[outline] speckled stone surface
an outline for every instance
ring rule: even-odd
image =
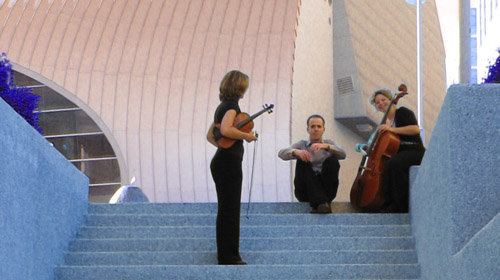
[[[88,202],[88,179],[70,163],[6,103],[0,98],[0,154],[0,263],[0,279],[51,279],[53,275],[53,267],[63,261],[63,250],[67,250],[69,240],[75,236],[77,228],[83,223],[83,215],[87,212]]]
[[[411,188],[410,214],[412,227],[415,237],[418,256],[422,269],[422,279],[498,279],[500,272],[499,260],[500,250],[500,242],[498,236],[500,229],[498,214],[500,210],[500,171],[499,149],[500,129],[500,85],[490,84],[486,85],[453,85],[449,89],[418,173]]]
[[[71,241],[69,250],[65,255],[65,264],[55,268],[56,279],[293,279],[419,279],[420,272],[407,214],[370,214],[348,213],[323,215],[309,214],[310,208],[307,203],[253,203],[248,215],[242,210],[240,232],[240,253],[243,259],[248,262],[248,266],[217,266],[217,259],[215,231],[217,203],[193,203],[159,204],[144,203],[140,204],[90,204],[84,227],[80,228],[76,238]]]

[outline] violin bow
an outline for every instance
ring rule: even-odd
[[[249,219],[249,212],[251,201],[251,196],[253,184],[254,170],[256,154],[258,143],[258,139],[254,141],[255,143],[254,142],[253,160],[252,165],[250,182],[249,191],[248,203],[247,207],[246,218]],[[258,134],[255,130],[255,134],[257,138],[258,136]]]

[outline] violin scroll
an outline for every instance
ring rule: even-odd
[[[262,106],[264,110],[262,111],[267,111],[270,115],[273,112],[274,104],[269,104],[271,105],[266,104]]]

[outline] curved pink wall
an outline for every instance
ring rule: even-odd
[[[180,1],[160,0],[146,1],[43,0],[39,1],[4,1],[0,5],[0,51],[7,53],[8,59],[59,85],[88,105],[112,133],[121,150],[128,174],[122,174],[124,183],[133,175],[138,179],[136,184],[142,188],[152,202],[175,202],[216,201],[216,195],[209,169],[209,162],[215,150],[205,139],[205,133],[213,118],[213,112],[218,103],[218,88],[221,77],[229,70],[238,69],[249,74],[251,82],[248,94],[240,103],[241,109],[251,114],[261,109],[262,104],[275,104],[275,113],[257,118],[255,126],[261,135],[257,150],[252,201],[290,201],[290,165],[277,159],[277,151],[290,143],[290,117],[294,45],[298,5],[298,0],[204,0]],[[243,201],[248,199],[248,182],[250,178],[254,146],[246,146]]]

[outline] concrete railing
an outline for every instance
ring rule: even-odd
[[[0,244],[0,279],[52,279],[54,266],[63,263],[63,251],[68,249],[69,240],[76,235],[76,230],[83,222],[83,218],[88,206],[88,178],[79,171],[69,162],[5,102],[0,97]]]
[[[416,247],[422,273],[422,279],[497,279],[500,274],[500,267],[498,263],[500,259],[500,218],[498,214],[500,210],[500,148],[498,144],[500,137],[500,85],[455,85],[450,87],[442,107],[425,155],[410,191],[410,211],[412,228],[416,241]]]

